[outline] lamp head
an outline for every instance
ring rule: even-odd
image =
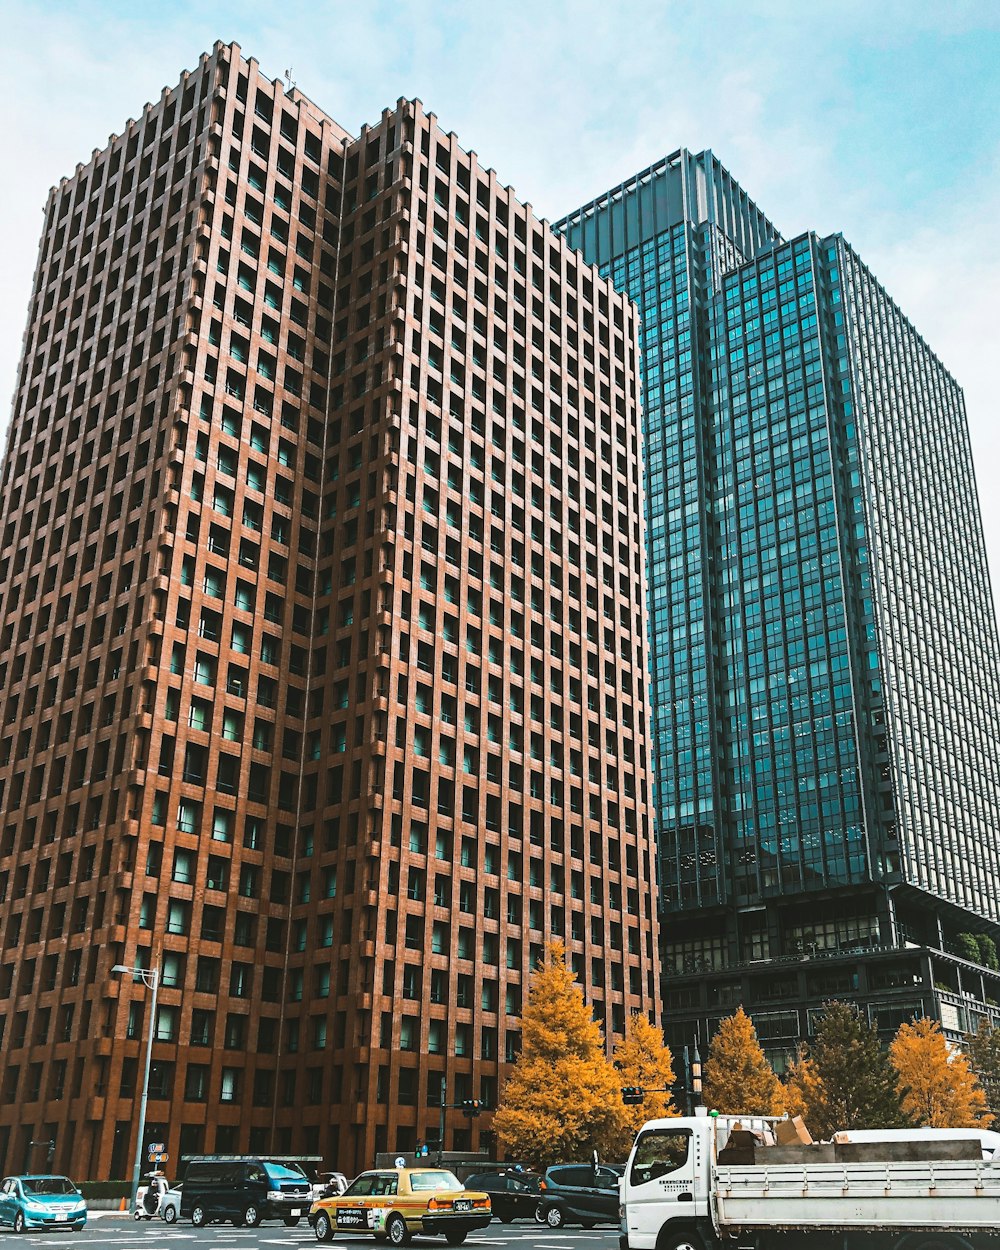
[[[114,973],[132,973],[134,970],[123,964],[117,964],[110,970]]]

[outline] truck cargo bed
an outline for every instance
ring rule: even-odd
[[[717,1209],[720,1226],[748,1228],[864,1228],[977,1229],[996,1228],[1000,1203],[1000,1166],[989,1162],[948,1160],[935,1162],[881,1162],[756,1166],[719,1166],[717,1172]]]

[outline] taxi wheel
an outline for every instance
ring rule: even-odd
[[[394,1213],[386,1223],[385,1230],[387,1239],[391,1245],[397,1246],[408,1244],[410,1240],[410,1235],[402,1216]]]
[[[316,1219],[314,1227],[314,1233],[317,1241],[324,1242],[333,1241],[334,1231],[329,1215],[324,1211],[320,1211]]]
[[[177,1210],[172,1204],[165,1207],[163,1214],[164,1223],[171,1224],[175,1223],[178,1217],[177,1214]]]

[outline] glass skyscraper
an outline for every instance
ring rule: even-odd
[[[680,150],[556,224],[570,242],[637,302],[642,318],[652,690],[667,1032],[678,1045],[713,1031],[718,1019],[743,1002],[779,1068],[829,997],[852,998],[887,1032],[912,1014],[933,1014],[954,1038],[1000,1012],[996,943],[1000,910],[1000,691],[997,636],[961,389],[843,236],[783,238],[711,153]]]

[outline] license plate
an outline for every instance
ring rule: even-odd
[[[471,1209],[471,1200],[456,1200],[454,1203],[454,1210],[459,1211],[467,1211]]]
[[[336,1222],[338,1227],[366,1227],[366,1219],[365,1212],[361,1210],[337,1210]]]
[[[60,1213],[56,1215],[56,1221],[62,1222],[66,1222],[69,1218],[68,1214],[64,1213]]]
[[[290,1217],[301,1217],[301,1208],[293,1208],[290,1212]]]

